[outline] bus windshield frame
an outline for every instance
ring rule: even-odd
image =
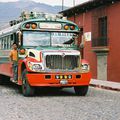
[[[78,35],[73,32],[72,33],[68,32],[48,32],[32,31],[23,31],[23,46],[27,47],[32,46],[32,47],[43,46],[64,46],[65,44],[69,44],[69,45],[73,44],[74,46],[74,38],[77,38],[78,40]]]

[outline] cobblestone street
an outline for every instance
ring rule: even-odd
[[[120,57],[120,35],[120,0],[44,0],[0,0],[0,120],[120,120],[120,65],[119,61]]]
[[[72,88],[64,89],[65,90],[49,89],[48,91],[45,89],[39,89],[34,97],[23,97],[23,96],[19,91],[17,87],[18,86],[8,85],[3,85],[1,86],[0,87],[0,120],[120,120],[120,93],[115,91],[104,90],[102,89],[90,87],[89,91],[86,97],[84,97],[76,96]],[[38,92],[41,91],[43,92]]]

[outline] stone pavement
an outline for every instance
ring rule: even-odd
[[[116,82],[114,82],[102,80],[91,79],[90,84],[90,86],[97,87],[105,89],[112,90],[120,91],[120,83]]]

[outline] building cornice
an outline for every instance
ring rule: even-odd
[[[72,7],[71,8],[58,12],[61,13],[65,16],[68,16],[69,17],[74,15],[77,14],[83,13],[91,10],[99,7],[104,6],[111,5],[117,2],[120,2],[119,0],[91,0],[82,4],[76,5],[78,6]]]

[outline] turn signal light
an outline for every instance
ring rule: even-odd
[[[69,28],[68,24],[67,26],[66,24],[64,27],[65,30],[68,30]]]
[[[63,79],[63,76],[61,74],[60,79]]]
[[[32,29],[36,29],[37,28],[37,24],[32,24],[31,27]]]
[[[58,79],[72,79],[72,75],[56,75],[55,78]]]
[[[65,75],[64,78],[67,79],[67,75]]]

